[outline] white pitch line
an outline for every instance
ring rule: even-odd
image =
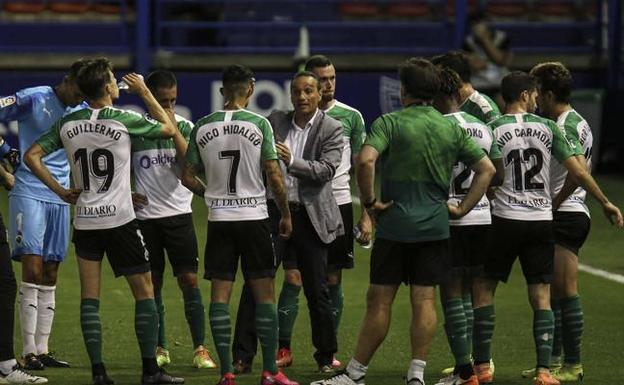
[[[606,279],[612,281],[624,284],[624,275],[617,274],[583,264],[579,263],[579,270],[595,276],[601,277]]]
[[[593,267],[583,264],[579,263],[579,270],[595,276],[619,283],[624,284],[624,275],[622,275]],[[356,204],[360,205],[360,199],[356,196],[352,196],[352,201]]]

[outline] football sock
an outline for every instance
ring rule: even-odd
[[[158,316],[155,301],[151,299],[136,300],[135,305],[135,331],[141,353],[141,358],[155,358],[158,334]]]
[[[21,326],[23,347],[23,356],[32,353],[37,354],[35,338],[37,319],[38,291],[39,286],[35,284],[25,282],[21,282],[19,292],[19,306]]]
[[[333,319],[334,323],[334,328],[337,335],[338,330],[340,323],[341,317],[343,309],[344,300],[344,296],[341,283],[334,285],[328,286],[331,303]]]
[[[492,338],[494,333],[495,323],[495,312],[494,305],[490,305],[474,309],[473,347],[473,353],[475,364],[485,363],[489,363],[491,358],[491,350]]]
[[[165,308],[161,293],[157,293],[159,294],[155,294],[154,299],[156,306],[158,318],[158,337],[157,346],[167,349],[166,334]]]
[[[580,296],[574,296],[560,300],[562,317],[563,344],[565,360],[565,363],[572,364],[577,364],[581,363],[581,344],[584,325],[584,317],[580,300]]]
[[[99,313],[99,299],[86,298],[81,300],[80,313],[81,327],[84,341],[89,358],[92,365],[101,364],[102,362],[102,342],[101,325]]]
[[[416,359],[412,359],[410,365],[410,366],[407,372],[407,381],[408,381],[415,378],[419,379],[424,385],[424,370],[426,366],[426,362],[421,360]]]
[[[278,302],[279,337],[279,348],[290,348],[290,344],[293,328],[297,317],[299,306],[299,294],[301,290],[301,286],[294,285],[288,282],[284,281]]]
[[[357,380],[365,377],[368,367],[368,366],[362,364],[354,358],[351,359],[347,366],[346,371],[348,376],[353,380]]]
[[[7,375],[11,372],[12,372],[14,366],[17,365],[17,361],[14,358],[3,361],[0,361],[0,370],[1,374]]]
[[[11,266],[10,257],[7,249],[5,249],[6,254],[0,258],[7,258],[2,263],[7,263],[6,269],[2,268],[0,272],[3,273],[0,277],[0,361],[7,362],[5,361],[14,359],[14,347],[13,343],[14,321],[15,300],[17,289],[16,281]],[[6,244],[0,243],[0,249],[7,248]],[[0,254],[4,253],[0,251]]]
[[[215,344],[220,363],[221,375],[233,372],[231,353],[230,349],[231,337],[231,325],[229,307],[227,303],[218,303],[212,302],[209,307],[209,318],[214,344]]]
[[[35,338],[37,350],[37,354],[41,354],[48,353],[48,343],[54,318],[55,308],[55,296],[56,286],[50,286],[40,285],[38,292],[37,319]]]
[[[202,301],[201,292],[199,288],[192,288],[183,291],[185,315],[190,331],[194,348],[204,345],[205,335],[205,316],[204,307]]]
[[[473,325],[474,321],[474,317],[472,301],[472,295],[468,294],[462,297],[463,306],[466,319],[466,334],[467,342],[470,352],[472,352]]]
[[[262,349],[263,369],[273,374],[277,373],[277,369],[275,357],[277,349],[277,334],[278,324],[276,306],[272,303],[264,303],[260,304],[256,304],[255,320],[255,324],[258,337]]]
[[[462,298],[454,298],[446,300],[445,313],[445,320],[451,351],[455,359],[456,366],[460,366],[470,363],[470,353],[471,349],[467,342],[466,333],[466,323],[465,312]]]
[[[559,299],[551,298],[551,308],[553,312],[555,321],[555,326],[553,338],[552,358],[561,357],[562,353],[562,314]]]
[[[533,330],[537,360],[536,367],[550,368],[550,361],[552,350],[554,327],[554,316],[552,310],[536,310],[534,313]]]

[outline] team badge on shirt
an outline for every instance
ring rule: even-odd
[[[0,98],[0,108],[3,108],[11,105],[15,103],[16,101],[16,97],[13,95],[2,98]]]

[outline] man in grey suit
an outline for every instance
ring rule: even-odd
[[[285,176],[293,222],[293,233],[291,238],[285,241],[279,240],[277,246],[286,274],[284,290],[291,290],[294,285],[287,285],[293,269],[300,269],[304,293],[307,299],[312,327],[312,340],[317,350],[314,355],[321,371],[331,371],[333,356],[337,349],[327,282],[327,267],[328,245],[344,231],[338,206],[333,196],[331,182],[340,163],[343,145],[341,124],[317,108],[321,98],[318,78],[312,72],[300,72],[294,76],[291,86],[291,99],[295,109],[289,112],[275,111],[269,117],[277,142],[276,147]],[[280,303],[280,320],[293,315],[288,313],[289,305]],[[284,341],[280,340],[280,347]]]

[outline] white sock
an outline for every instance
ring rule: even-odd
[[[38,355],[48,353],[48,342],[53,322],[55,309],[55,294],[56,286],[48,286],[40,285],[38,292],[37,320],[35,337],[37,352]]]
[[[415,359],[413,359],[410,364],[410,366],[407,373],[407,379],[408,381],[415,378],[419,379],[424,385],[424,370],[426,366],[426,362],[421,360]]]
[[[353,380],[357,380],[365,377],[368,367],[362,364],[354,358],[351,359],[347,366],[346,371],[349,377]],[[364,384],[361,381],[360,384]]]
[[[4,361],[0,361],[0,372],[5,375],[7,375],[11,372],[13,368],[17,363],[18,362],[14,359]]]
[[[39,286],[35,284],[25,282],[21,282],[19,290],[19,307],[21,326],[23,349],[22,355],[24,356],[31,353],[37,354],[36,348],[35,336],[37,321],[38,289]]]

